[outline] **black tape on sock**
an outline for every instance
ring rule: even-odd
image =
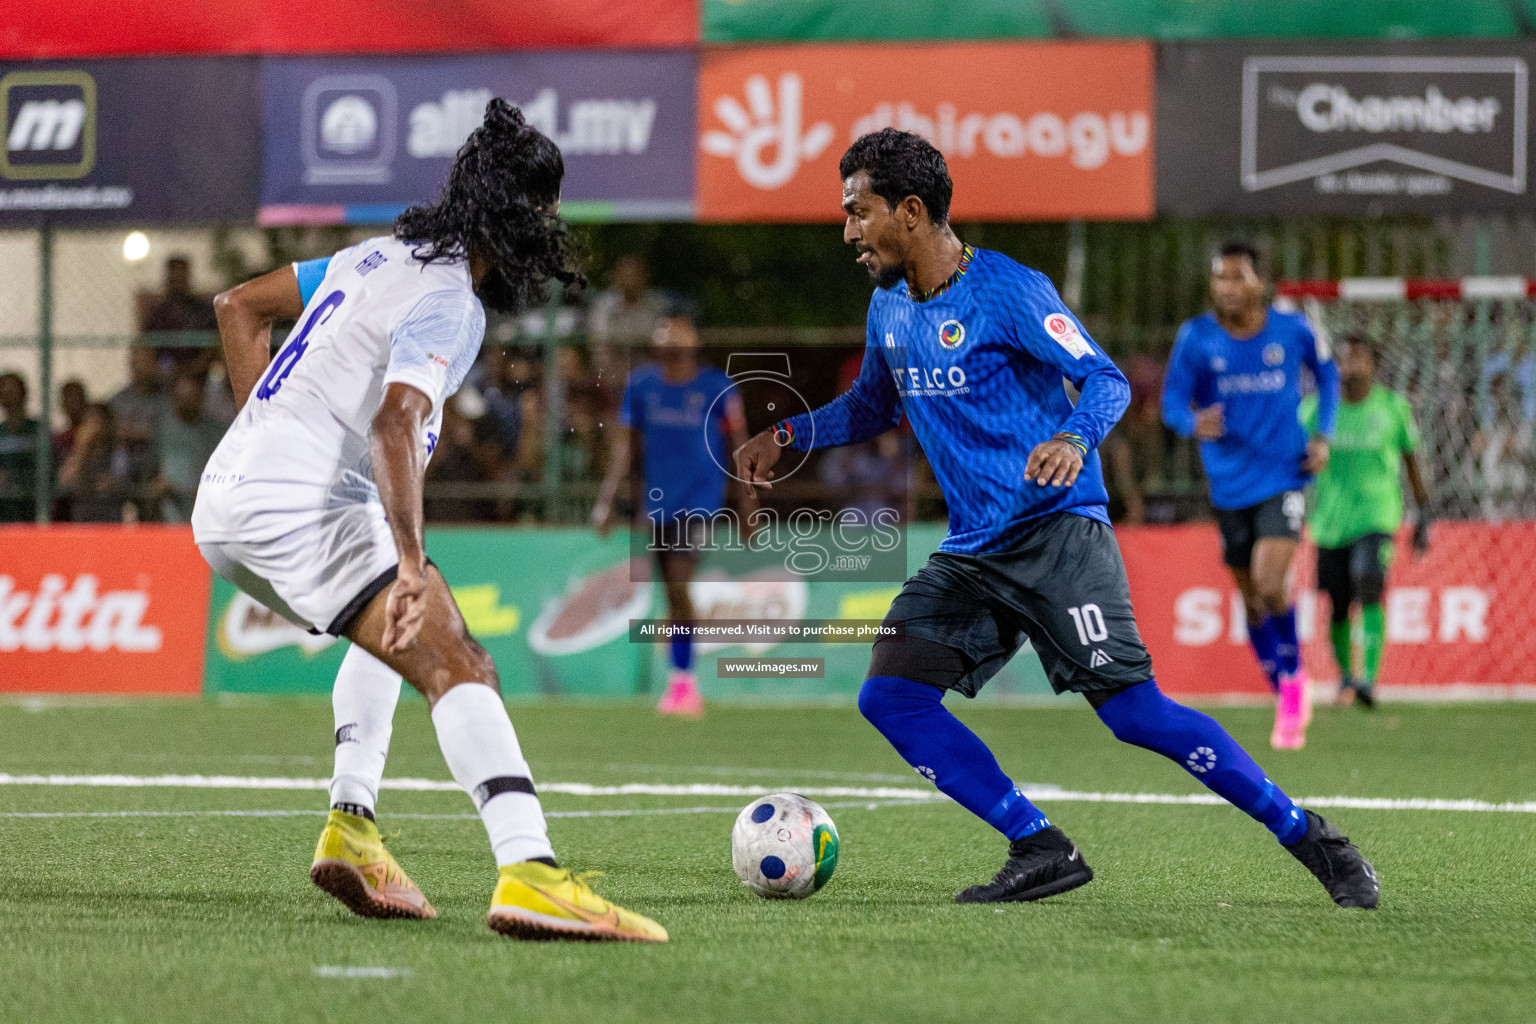
[[[519,776],[494,777],[477,786],[471,794],[477,808],[482,808],[490,799],[507,792],[524,793],[536,797],[537,793],[530,778]]]
[[[360,804],[342,801],[331,804],[331,809],[340,811],[344,813],[363,817],[371,821],[376,820],[372,809]]]

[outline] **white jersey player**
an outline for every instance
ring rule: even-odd
[[[487,920],[495,930],[516,937],[666,941],[662,926],[602,899],[555,861],[536,791],[500,693],[492,658],[468,633],[447,585],[423,551],[422,490],[424,469],[439,435],[443,409],[477,356],[485,326],[484,306],[515,313],[551,281],[578,283],[557,212],[563,165],[558,149],[503,100],[494,100],[459,154],[439,202],[402,213],[392,237],[372,238],[324,260],[294,264],[219,295],[215,308],[239,414],[204,471],[192,520],[196,542],[217,573],[303,628],[352,639],[335,685],[336,751],[330,815],[311,866],[311,880],[362,916],[426,918],[436,913],[383,845],[373,816],[402,678],[425,694],[447,766],[481,812],[500,871]],[[273,358],[269,330],[276,319],[296,319],[295,329]]]
[[[204,470],[192,522],[197,543],[219,573],[293,622],[316,633],[343,635],[361,610],[396,578],[399,559],[374,480],[369,431],[387,386],[399,382],[423,394],[431,404],[417,441],[429,459],[439,436],[444,402],[457,391],[480,348],[486,318],[464,261],[423,263],[413,257],[411,245],[383,236],[293,268],[304,310],[289,338],[267,368]]]

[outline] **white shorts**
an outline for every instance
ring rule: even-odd
[[[208,563],[220,576],[287,620],[311,632],[343,635],[366,606],[396,578],[399,557],[382,506],[375,502],[341,504],[307,513],[292,513],[291,527],[273,538],[262,540],[200,540],[198,545]]]

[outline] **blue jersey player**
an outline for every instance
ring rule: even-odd
[[[841,159],[845,235],[878,285],[869,310],[864,368],[852,388],[830,404],[756,435],[736,453],[737,476],[755,486],[769,487],[783,447],[816,448],[860,442],[891,428],[905,412],[930,461],[950,507],[950,532],[938,551],[898,594],[885,620],[899,635],[876,642],[859,708],[914,769],[1010,840],[1008,861],[990,882],[961,891],[959,902],[1029,901],[1065,892],[1093,879],[1080,851],[1008,778],[984,743],[942,705],[946,689],[972,696],[1028,639],[1034,646],[1056,691],[1082,692],[1117,738],[1164,755],[1269,829],[1319,880],[1339,906],[1374,908],[1379,895],[1374,872],[1357,848],[1320,816],[1296,807],[1216,721],[1161,694],[1137,629],[1122,560],[1105,511],[1107,498],[1095,449],[1128,404],[1129,388],[1123,376],[1086,334],[1045,277],[1000,254],[962,245],[946,220],[953,187],[942,155],[918,135],[887,129],[858,139]],[[1065,391],[1064,378],[1081,393],[1075,407]]]
[[[745,420],[740,396],[728,375],[698,359],[698,334],[690,316],[676,313],[661,320],[654,335],[657,361],[632,370],[626,382],[609,469],[593,511],[593,523],[601,535],[612,525],[614,497],[634,458],[639,460],[641,527],[647,531],[665,589],[671,626],[678,630],[671,642],[672,673],[657,707],[659,713],[699,718],[703,712],[702,697],[692,670],[693,644],[687,629],[695,615],[688,589],[698,562],[703,535],[726,506],[728,454],[745,441]]]
[[[1306,512],[1305,485],[1326,465],[1340,398],[1339,375],[1329,354],[1304,317],[1268,307],[1257,251],[1243,242],[1224,244],[1213,263],[1210,284],[1214,310],[1184,323],[1178,335],[1166,374],[1163,402],[1163,420],[1183,437],[1197,437],[1222,538],[1223,556],[1244,599],[1250,642],[1278,697],[1271,743],[1278,749],[1303,747],[1311,709],[1309,681],[1301,661],[1295,612],[1286,583]],[[1310,439],[1299,418],[1303,367],[1312,373],[1318,389],[1316,432]]]

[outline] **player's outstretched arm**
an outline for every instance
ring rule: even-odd
[[[635,431],[626,426],[616,426],[611,436],[609,465],[592,511],[592,524],[599,536],[606,538],[613,526],[613,510],[619,486],[630,466],[637,449],[633,442]]]
[[[221,337],[225,363],[237,410],[243,408],[270,362],[271,326],[278,319],[295,319],[303,313],[304,305],[296,273],[291,264],[218,294],[214,300],[214,308]]]
[[[901,408],[900,398],[878,347],[868,343],[859,375],[848,391],[816,410],[790,417],[759,433],[737,449],[735,454],[736,474],[745,483],[747,496],[755,498],[756,488],[771,489],[772,470],[785,447],[806,451],[855,444],[871,439],[895,427],[900,422]]]
[[[425,393],[409,385],[396,382],[386,385],[382,402],[372,421],[370,432],[370,454],[375,480],[399,556],[398,575],[388,597],[382,643],[386,651],[395,654],[411,646],[419,632],[426,610],[425,598],[427,589],[422,496],[425,460],[421,437],[427,420],[432,411],[432,401]]]

